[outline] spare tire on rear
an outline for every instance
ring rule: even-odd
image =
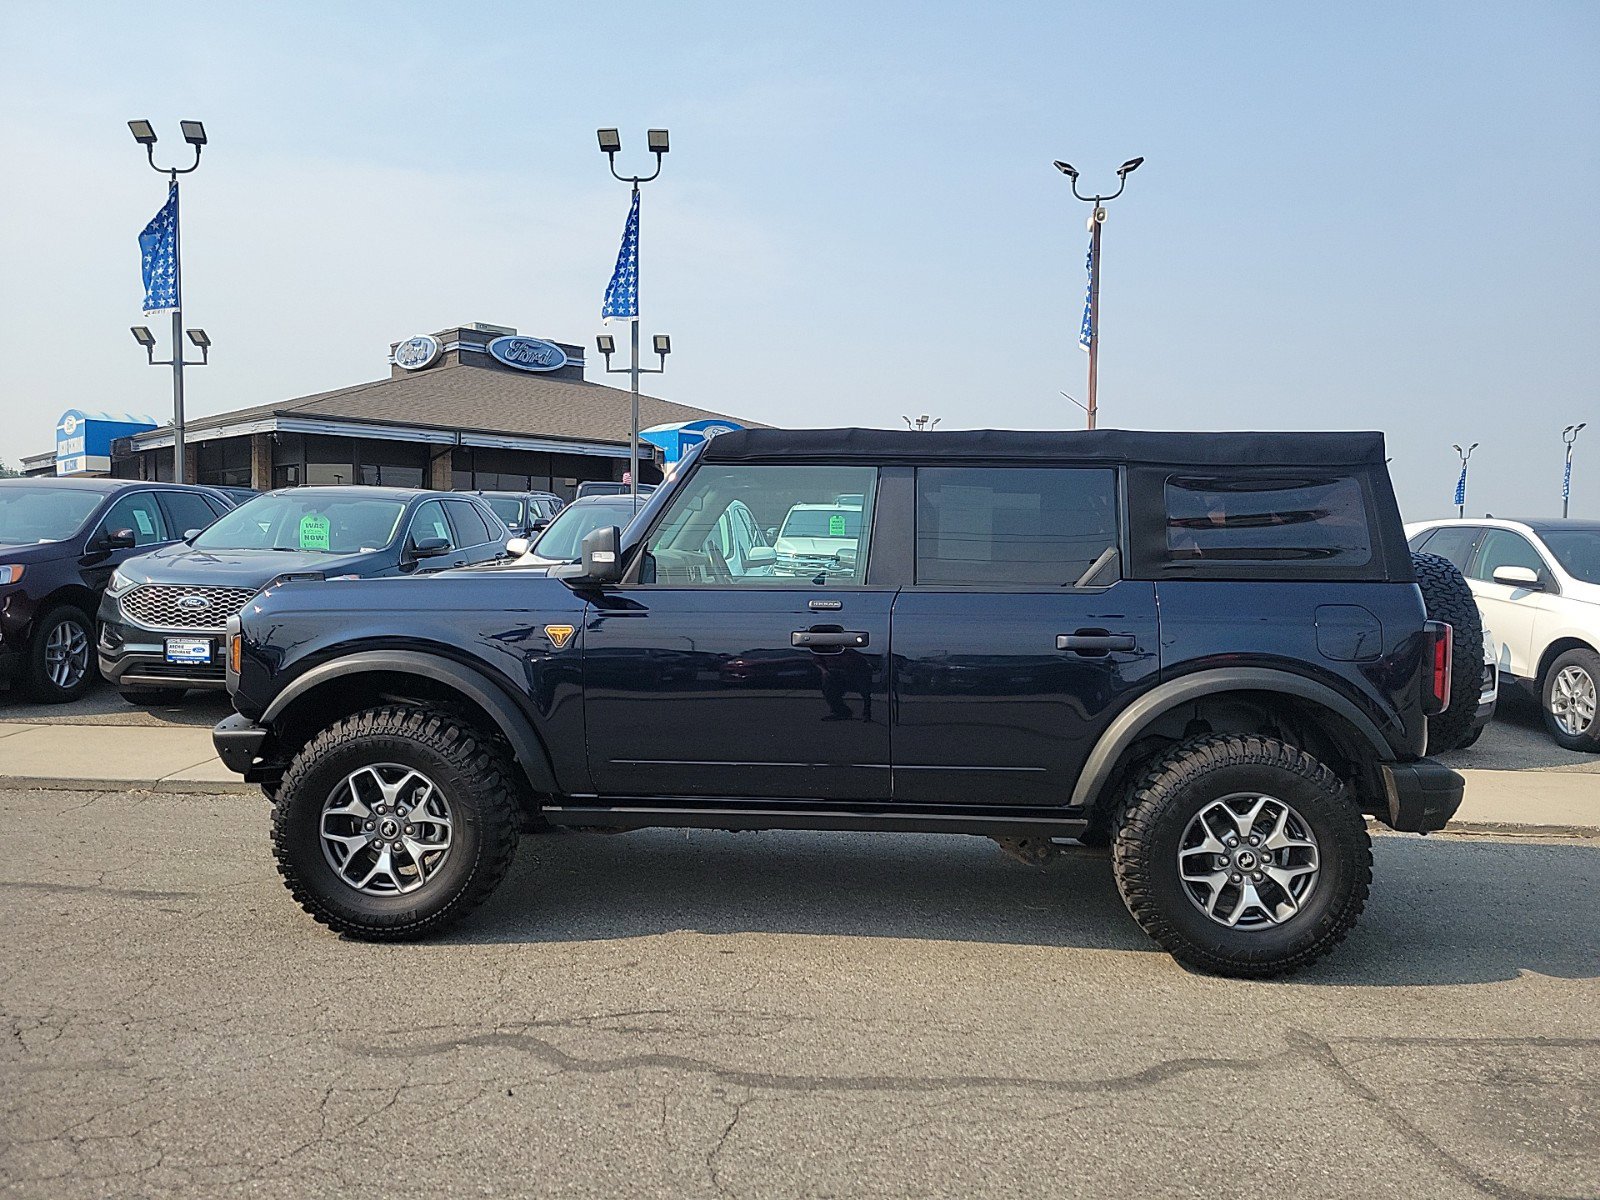
[[[1481,688],[1483,633],[1481,617],[1470,588],[1459,569],[1449,559],[1423,552],[1412,553],[1416,579],[1421,590],[1428,620],[1447,622],[1453,629],[1453,668],[1451,693],[1446,710],[1427,719],[1429,755],[1463,747],[1470,738]]]

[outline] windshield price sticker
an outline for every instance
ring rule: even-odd
[[[846,520],[844,514],[830,514],[829,521],[829,537],[847,537]]]
[[[299,525],[299,545],[302,549],[327,551],[329,547],[330,522],[326,517],[315,514],[309,514],[301,518]]]

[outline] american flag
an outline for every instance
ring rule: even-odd
[[[1466,491],[1467,475],[1467,467],[1463,465],[1456,487],[1454,502],[1457,507],[1464,505]]]
[[[639,192],[635,189],[613,275],[606,291],[602,308],[602,318],[636,319],[638,315],[638,248],[639,226]]]
[[[1086,257],[1086,267],[1089,281],[1086,285],[1086,294],[1079,339],[1080,347],[1087,353],[1090,349],[1094,334],[1092,319],[1093,243],[1092,239]]]
[[[145,312],[169,311],[179,307],[179,280],[177,262],[178,209],[178,185],[175,180],[170,183],[168,200],[139,235],[145,293],[143,308]]]

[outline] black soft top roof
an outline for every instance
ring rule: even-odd
[[[1069,460],[1076,461],[1214,466],[1310,466],[1381,464],[1386,460],[1382,432],[1151,432],[1124,430],[1064,431],[1018,431],[1010,430],[924,431],[841,428],[837,429],[746,429],[719,434],[706,444],[702,461],[721,462],[797,459],[849,460],[854,461],[968,459],[991,461]]]

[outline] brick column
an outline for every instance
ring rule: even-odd
[[[251,436],[251,487],[259,491],[267,491],[272,489],[272,435],[268,433],[258,433]]]
[[[186,442],[184,449],[184,482],[191,484],[196,483],[199,469],[199,443]]]
[[[452,466],[453,446],[429,446],[430,465],[428,486],[432,489],[448,491],[452,488],[453,474]]]

